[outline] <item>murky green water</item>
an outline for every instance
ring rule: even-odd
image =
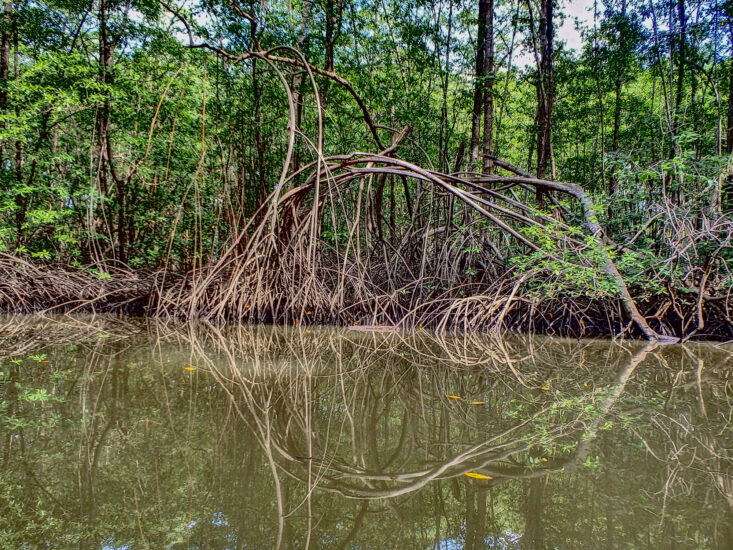
[[[436,339],[426,334],[374,334],[331,329],[221,328],[101,319],[30,319],[0,317],[0,548],[394,549],[519,548],[532,549],[731,548],[733,514],[733,347],[707,345],[647,347],[642,344],[515,337],[501,340],[485,337]]]

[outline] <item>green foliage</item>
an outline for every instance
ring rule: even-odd
[[[134,268],[170,267],[187,271],[227,249],[275,185],[287,146],[287,101],[277,74],[263,62],[230,62],[203,48],[188,48],[188,31],[158,1],[105,2],[106,13],[99,13],[100,3],[54,0],[12,4],[9,16],[0,22],[9,34],[8,78],[0,84],[6,98],[0,108],[0,250],[37,262],[58,262],[80,267],[103,260],[118,260]],[[674,249],[664,217],[646,224],[670,200],[685,217],[720,214],[731,199],[720,187],[729,157],[720,154],[731,60],[727,58],[729,13],[708,1],[688,6],[688,35],[683,58],[675,37],[680,21],[659,2],[638,4],[606,0],[594,5],[594,20],[584,28],[584,46],[576,52],[555,41],[553,151],[557,179],[580,183],[597,199],[608,236],[621,245],[634,238],[632,249],[613,250],[623,276],[646,297],[665,292],[663,279],[678,284],[717,250],[714,238],[697,244],[694,258],[660,264]],[[352,83],[381,128],[414,128],[399,152],[404,159],[450,172],[461,144],[470,144],[474,84],[476,4],[442,0],[389,2],[269,2],[250,6],[258,23],[255,37],[260,47],[298,46],[311,63],[322,68],[331,52],[336,71]],[[494,153],[532,172],[536,145],[537,70],[521,61],[531,49],[528,10],[533,4],[499,1],[495,11],[496,74],[481,78],[494,81]],[[565,239],[586,240],[580,232],[550,227],[524,229],[541,250],[531,253],[509,241],[508,262],[518,273],[534,273],[527,286],[537,295],[604,297],[615,294],[615,283],[604,273],[594,245],[578,256],[564,250]],[[318,76],[316,83],[325,107],[324,154],[375,149],[358,107],[345,89]],[[252,26],[226,3],[189,1],[180,6],[196,40],[219,45],[234,55],[253,48]],[[459,271],[470,279],[483,277],[483,242],[455,240],[456,254],[467,258]],[[305,78],[298,86],[303,134],[313,135],[318,121],[310,83]],[[337,249],[349,234],[337,204],[323,222],[323,244]],[[410,222],[402,193],[387,191],[383,199],[397,205],[396,225]],[[311,146],[299,139],[295,149],[301,166],[315,159]],[[101,67],[99,54],[103,33],[107,33],[111,66]],[[415,219],[432,216],[431,206],[424,200]],[[728,268],[733,267],[733,252],[725,249],[719,256]],[[488,227],[456,220],[459,231]],[[392,133],[380,128],[381,140],[388,142]],[[333,38],[333,51],[327,52],[326,35]],[[558,5],[558,19],[568,14]],[[347,191],[343,201],[356,201]]]
[[[586,236],[580,230],[560,228],[556,223],[545,226],[531,226],[524,231],[525,235],[541,245],[538,250],[510,258],[509,263],[517,274],[526,274],[530,276],[527,285],[527,292],[533,297],[551,299],[560,296],[599,298],[612,297],[618,293],[618,284],[603,270],[604,258],[599,244],[594,237]],[[562,244],[568,239],[583,240],[586,246],[584,252],[578,253]]]

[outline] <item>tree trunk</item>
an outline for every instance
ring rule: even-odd
[[[484,42],[484,62],[483,111],[483,119],[484,123],[483,132],[483,161],[482,166],[484,174],[491,174],[493,167],[493,163],[490,157],[493,153],[492,141],[494,110],[494,105],[493,90],[495,78],[495,67],[494,34],[493,24],[494,0],[488,0],[486,14]]]
[[[553,67],[553,42],[554,36],[553,13],[553,0],[541,0],[539,18],[539,54],[534,34],[531,5],[530,6],[530,22],[537,64],[537,107],[535,120],[536,136],[537,163],[536,168],[537,177],[541,179],[551,179],[547,177],[548,166],[551,170],[552,177],[554,177],[554,170],[552,164],[552,120],[554,96]],[[542,190],[537,190],[537,203],[539,208],[545,208],[546,192]]]
[[[9,0],[5,0],[3,4],[2,25],[2,31],[0,47],[0,111],[4,116],[7,112],[7,104],[8,98],[7,94],[9,71],[9,63],[10,41],[11,40],[10,31],[11,26],[10,21],[12,17],[12,5]],[[0,166],[3,162],[5,145],[4,140],[0,140]],[[6,129],[6,124],[3,120],[1,128]]]
[[[97,111],[96,122],[98,153],[98,177],[100,188],[103,194],[108,194],[108,172],[107,141],[109,133],[109,126],[110,106],[109,99],[105,92],[105,100]],[[111,71],[113,63],[112,50],[108,35],[107,22],[107,9],[106,0],[99,0],[98,5],[99,33],[99,80],[104,87],[111,82]]]
[[[530,480],[525,514],[525,530],[521,540],[521,545],[523,549],[530,550],[542,550],[545,548],[543,524],[542,517],[544,506],[544,494],[548,479],[547,475],[542,477],[534,478]]]
[[[733,60],[729,60],[729,87],[728,110],[728,116],[726,138],[726,150],[729,155],[733,155]],[[728,175],[725,180],[721,195],[721,203],[723,211],[733,207],[733,162],[729,162],[728,171]],[[729,31],[731,41],[733,41],[733,1],[728,9]]]
[[[624,70],[617,67],[617,73],[615,79],[614,86],[615,100],[614,104],[613,125],[611,150],[616,155],[619,150],[620,122],[621,114],[621,99],[624,81]],[[617,186],[617,180],[613,173],[609,178],[609,183],[608,192],[609,196],[613,196],[616,192]],[[623,21],[626,22],[627,9],[626,0],[622,0],[621,5],[621,10],[620,14]],[[626,35],[621,35],[621,47],[622,51],[626,51],[625,45],[627,41]]]
[[[448,26],[446,40],[445,63],[445,67],[443,71],[441,117],[439,131],[439,170],[443,172],[448,172],[448,155],[449,143],[448,120],[448,92],[450,69],[450,56],[452,35],[453,19],[453,3],[449,4]]]
[[[488,7],[486,11],[486,20],[485,24],[486,28],[484,35],[484,75],[483,98],[484,126],[483,153],[483,174],[491,174],[494,165],[491,156],[493,154],[492,139],[494,128],[494,81],[496,77],[496,71],[494,65],[494,0],[487,0]]]
[[[466,501],[466,521],[465,550],[480,550],[486,548],[487,522],[486,523],[487,511],[487,507],[486,503],[489,488],[485,486],[474,486],[469,483],[466,489],[465,499]]]
[[[334,46],[335,42],[336,6],[334,0],[328,0],[326,3],[326,18],[325,41],[325,70],[332,73],[334,69]]]
[[[677,15],[679,30],[679,34],[677,38],[677,72],[676,93],[674,109],[674,115],[675,135],[679,133],[680,117],[680,107],[682,103],[683,88],[686,64],[686,22],[685,4],[684,0],[677,0]]]
[[[112,160],[112,146],[110,136],[110,127],[111,107],[109,94],[106,89],[104,91],[105,98],[102,104],[97,110],[95,125],[97,134],[98,162],[98,169],[97,173],[99,188],[102,195],[108,195],[110,188],[110,177],[113,173]],[[113,61],[114,44],[109,35],[108,22],[108,9],[107,0],[99,0],[98,7],[99,41],[98,47],[99,55],[98,78],[104,88],[113,83]],[[124,181],[115,179],[116,187],[117,217],[115,230],[117,250],[117,259],[123,262],[127,261],[125,224],[126,214]]]
[[[16,197],[16,216],[17,238],[18,246],[21,246],[21,240],[22,230],[26,217],[26,213],[29,201],[27,196],[19,193]],[[19,40],[17,19],[17,15],[13,12],[12,17],[13,54],[14,79],[18,81],[20,64],[19,53]],[[19,187],[23,187],[24,177],[23,173],[24,165],[23,143],[20,139],[15,141],[15,171],[16,181]],[[15,115],[17,119],[20,119],[21,114],[19,105],[16,102],[15,109]]]
[[[307,58],[307,52],[310,40],[309,26],[310,22],[310,9],[311,5],[310,0],[303,0],[301,11],[301,19],[300,34],[298,38],[298,49],[303,56]],[[291,82],[291,87],[295,96],[295,120],[297,129],[301,127],[302,119],[304,95],[302,88],[304,80],[304,73],[298,72],[293,75]],[[297,146],[293,152],[291,164],[291,172],[296,173],[300,167],[300,152]]]
[[[257,211],[261,205],[265,202],[267,195],[267,187],[264,144],[260,130],[261,122],[261,85],[259,81],[259,72],[257,59],[253,57],[252,62],[253,107],[254,129],[254,137],[257,160],[258,184],[255,195],[255,205],[252,211]],[[250,30],[251,48],[256,47],[257,41],[257,26],[252,22],[250,22]],[[255,1],[250,0],[250,13],[255,15]]]
[[[537,132],[537,177],[546,180],[548,166],[551,166],[551,158],[552,154],[551,137],[554,93],[553,70],[553,40],[554,36],[553,13],[553,0],[541,0],[539,28],[540,48],[540,63],[538,69],[537,104],[536,122]]]
[[[331,0],[327,0],[325,7],[326,24],[325,31],[325,58],[324,69],[329,72],[334,72],[334,57],[335,43],[340,33],[341,15],[341,7],[338,1]],[[326,79],[323,85],[321,102],[324,109],[326,108],[330,80]]]
[[[472,170],[479,166],[478,162],[481,145],[481,124],[485,70],[486,23],[489,5],[493,4],[493,0],[479,0],[479,8],[477,42],[476,48],[474,93],[473,102],[471,143],[470,160]]]
[[[612,142],[611,149],[613,153],[618,153],[619,147],[620,122],[621,110],[622,77],[617,77],[615,84],[615,98],[613,120]],[[612,173],[609,178],[609,183],[608,192],[609,196],[613,196],[616,192],[617,184],[617,179]]]
[[[10,110],[8,99],[8,89],[10,82],[10,56],[11,44],[13,48],[13,76],[17,80],[19,76],[19,43],[17,17],[14,6],[11,2],[5,1],[3,5],[2,18],[2,36],[0,40],[0,114],[7,116]],[[15,202],[15,223],[16,227],[15,246],[20,247],[23,243],[22,228],[25,220],[28,203],[28,197],[24,194],[17,193],[14,198]],[[23,183],[23,144],[21,140],[15,140],[14,174],[17,185],[21,187]],[[4,166],[6,145],[4,138],[0,143],[0,166]],[[16,119],[19,119],[21,113],[17,103],[14,109]],[[8,150],[8,161],[13,153]],[[2,122],[2,128],[7,129],[6,123]]]
[[[733,58],[729,62],[729,93],[728,116],[728,120],[726,138],[726,150],[728,154],[733,154]]]

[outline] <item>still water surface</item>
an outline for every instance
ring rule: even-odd
[[[437,337],[426,334],[369,333],[327,328],[218,327],[120,319],[0,317],[0,548],[199,549],[475,549],[495,548],[520,549],[733,548],[733,347],[708,344],[660,347],[597,340],[577,341],[532,337]]]

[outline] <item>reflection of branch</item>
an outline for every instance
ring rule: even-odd
[[[651,449],[670,468],[666,488],[668,501],[702,480],[706,498],[730,497],[733,483],[727,427],[730,413],[725,352],[706,346],[668,348],[589,341],[578,344],[570,340],[433,336],[427,332],[372,334],[329,329],[225,326],[149,321],[144,325],[131,324],[127,341],[121,333],[119,340],[130,347],[149,344],[151,335],[158,336],[153,362],[167,375],[150,402],[141,401],[137,407],[153,405],[163,428],[179,439],[180,420],[165,427],[167,391],[180,392],[184,409],[187,398],[178,377],[169,376],[183,354],[196,372],[190,373],[191,400],[209,399],[218,434],[210,439],[214,456],[219,458],[215,478],[229,466],[248,484],[261,484],[269,516],[264,518],[272,547],[277,531],[285,547],[291,526],[318,528],[319,513],[337,494],[352,499],[339,517],[343,530],[333,545],[348,547],[350,538],[376,509],[369,499],[385,498],[377,507],[406,516],[403,495],[434,503],[452,487],[457,491],[493,488],[503,483],[535,479],[538,486],[555,473],[572,470],[588,456],[588,440],[602,437],[605,421],[619,413],[618,407],[640,396],[656,395],[655,378],[670,372],[675,396],[663,408],[660,399],[648,402],[660,409],[651,422],[636,422]],[[113,428],[104,444],[101,435],[110,416],[110,379],[90,375],[119,345],[100,339],[95,349],[84,352],[84,378],[79,401],[83,420],[80,459],[94,466],[98,455],[97,502],[109,495],[104,461],[106,446],[111,446],[112,469],[125,453],[140,453],[135,440]],[[62,328],[68,323],[70,335],[80,335],[78,322],[62,318],[49,325],[47,319],[38,320],[39,331],[53,330],[61,342],[68,342]],[[210,421],[190,410],[208,442]],[[116,325],[99,317],[94,329],[109,333]],[[685,360],[679,376],[664,367],[664,360],[680,365]],[[466,471],[493,477],[485,481],[464,479]],[[94,471],[89,472],[84,490],[92,494]],[[245,457],[233,453],[228,464],[228,453],[241,447],[245,447]],[[30,483],[31,491],[44,500],[50,498]],[[199,441],[176,441],[182,450]],[[131,378],[136,395],[146,389]],[[611,436],[624,438],[620,422]],[[470,406],[472,399],[486,399],[484,406]],[[463,399],[447,400],[443,393],[454,393]],[[648,437],[648,427],[665,438]],[[139,371],[140,380],[149,380],[149,372]],[[59,348],[49,359],[69,353]],[[32,332],[27,325],[23,334],[32,341]],[[705,399],[704,414],[695,398]],[[646,410],[642,400],[630,406]],[[679,401],[688,407],[676,415]],[[656,362],[662,369],[642,368]],[[119,399],[119,415],[127,410]],[[578,441],[575,452],[564,450]],[[587,472],[594,484],[598,473]],[[428,484],[435,494],[424,493]]]
[[[733,448],[727,440],[720,440],[730,427],[732,408],[725,389],[721,387],[722,403],[706,402],[705,391],[712,391],[716,386],[716,379],[711,376],[703,380],[703,369],[707,354],[695,353],[695,348],[681,347],[682,352],[696,368],[692,369],[681,368],[676,372],[668,390],[668,395],[660,409],[651,416],[651,427],[663,437],[655,442],[632,427],[631,431],[643,444],[647,452],[667,470],[664,483],[658,493],[662,499],[660,525],[667,519],[666,512],[669,502],[676,498],[688,499],[701,473],[708,482],[700,489],[707,494],[717,493],[722,497],[728,518],[733,518]],[[722,359],[719,355],[710,361],[723,371],[727,368],[726,362],[730,362],[730,351],[717,348],[729,356]],[[727,379],[718,380],[727,386]]]
[[[103,336],[107,343],[118,341],[122,341],[142,332],[141,328],[121,319],[113,318],[97,318],[87,315],[76,317],[66,316],[62,318],[39,316],[32,317],[0,316],[0,360],[10,358],[17,358],[46,346],[58,346],[68,344],[75,344]]]
[[[633,354],[630,357],[626,365],[621,369],[613,383],[607,389],[607,394],[598,407],[598,415],[587,429],[576,450],[575,457],[573,463],[575,468],[586,460],[591,449],[591,443],[595,440],[601,423],[606,419],[612,408],[617,402],[623,394],[627,383],[639,364],[641,364],[649,353],[658,346],[653,343],[647,343]]]
[[[313,488],[357,499],[391,498],[416,491],[435,480],[461,476],[474,470],[493,477],[493,485],[509,479],[530,479],[545,476],[581,462],[602,420],[620,396],[625,383],[652,347],[645,347],[633,354],[603,399],[590,426],[583,419],[583,411],[542,433],[543,445],[563,437],[584,425],[589,435],[571,460],[556,459],[540,468],[510,465],[509,458],[532,451],[539,439],[532,425],[541,424],[552,409],[551,404],[494,434],[438,460],[414,449],[415,432],[407,427],[414,413],[408,403],[426,400],[445,408],[443,395],[470,371],[481,373],[486,388],[491,377],[503,381],[505,372],[514,372],[522,389],[533,391],[528,379],[527,365],[536,365],[546,352],[549,362],[560,344],[530,345],[531,352],[508,370],[500,366],[509,357],[521,356],[519,351],[528,349],[520,338],[515,349],[500,339],[452,340],[443,335],[439,341],[426,334],[374,334],[320,330],[247,328],[246,332],[210,328],[204,334],[215,338],[205,346],[196,342],[197,335],[191,331],[191,346],[224,388],[240,418],[251,427],[264,452],[277,485],[281,473],[309,487],[304,498],[293,509],[281,511],[287,517],[309,501]],[[380,420],[397,421],[396,444],[384,448],[388,458],[379,461],[380,444],[374,438]],[[475,366],[456,371],[444,367],[425,369],[428,365],[445,363],[446,355],[453,361],[476,357]],[[401,378],[417,369],[431,377],[427,392]],[[593,346],[579,347],[568,345],[567,354],[582,354],[573,360],[575,372],[583,373],[583,349],[595,354]],[[332,353],[338,366],[335,372],[314,370],[329,360]],[[223,365],[205,352],[213,344],[224,361]],[[396,397],[405,403],[401,413],[388,404]],[[459,341],[463,348],[462,358],[451,355]],[[323,409],[325,395],[340,399]],[[399,360],[413,365],[408,372],[399,369]],[[449,409],[456,414],[463,410],[459,402]],[[487,361],[497,368],[486,372]],[[385,401],[384,410],[372,408]],[[430,439],[417,445],[433,446]],[[347,456],[339,452],[346,442]],[[480,434],[487,426],[474,426]]]

